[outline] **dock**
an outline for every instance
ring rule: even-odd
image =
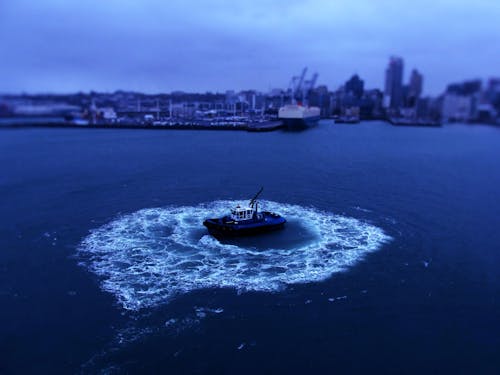
[[[24,128],[28,127],[35,128],[67,128],[90,129],[136,129],[159,130],[235,130],[253,132],[268,132],[277,130],[283,128],[284,124],[280,121],[242,122],[235,123],[227,122],[221,122],[215,123],[207,121],[173,121],[153,124],[149,123],[130,122],[110,123],[81,124],[70,121],[55,121],[52,119],[33,121],[27,118],[25,122],[17,118],[17,121],[1,121],[0,128]]]

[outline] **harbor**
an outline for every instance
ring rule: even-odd
[[[423,75],[416,69],[412,70],[408,84],[403,79],[404,59],[397,57],[391,57],[385,73],[385,87],[366,89],[364,80],[355,74],[337,89],[331,90],[324,84],[317,84],[318,72],[308,76],[306,66],[299,74],[292,76],[286,88],[271,88],[267,91],[250,90],[197,93],[174,91],[169,93],[147,94],[139,92],[118,90],[110,93],[96,92],[65,94],[12,94],[0,95],[0,127],[36,126],[135,129],[242,130],[252,132],[264,132],[287,128],[305,128],[321,119],[333,119],[336,124],[356,124],[363,121],[381,120],[397,126],[437,127],[447,123],[462,123],[500,125],[500,79],[492,77],[484,86],[481,80],[470,80],[449,84],[444,93],[436,97],[423,96]]]
[[[144,122],[139,121],[133,122],[107,123],[99,123],[91,124],[68,121],[63,118],[51,118],[47,119],[33,118],[22,118],[20,119],[0,119],[0,128],[63,128],[98,129],[136,129],[159,130],[233,130],[253,132],[267,132],[281,129],[285,126],[282,121],[278,120],[244,121],[233,122],[227,121],[216,122],[199,120],[173,121],[164,121],[156,123]]]

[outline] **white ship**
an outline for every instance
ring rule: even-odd
[[[278,114],[279,119],[283,121],[284,125],[289,129],[302,129],[316,124],[320,118],[320,108],[316,107],[302,106],[301,102],[307,102],[307,94],[314,88],[318,75],[316,72],[313,76],[311,80],[306,80],[307,67],[303,69],[301,76],[293,76],[289,85],[289,92],[291,93],[292,103],[281,107]],[[297,103],[297,99],[302,100]]]
[[[314,125],[319,121],[320,117],[320,108],[316,107],[303,106],[298,104],[291,104],[283,106],[279,110],[278,118],[283,121],[285,126],[289,129],[302,129]]]

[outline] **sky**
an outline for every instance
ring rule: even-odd
[[[272,88],[286,88],[291,78],[307,66],[310,74],[319,72],[318,83],[335,90],[354,74],[359,74],[368,88],[383,88],[385,71],[390,55],[401,56],[405,61],[405,80],[409,79],[410,71],[416,67],[424,76],[424,94],[435,95],[442,93],[448,83],[477,78],[500,77],[500,0],[416,0],[412,1],[396,0],[157,0],[0,0],[0,92],[7,93],[66,93],[91,90],[111,92],[119,89],[156,93],[176,91],[200,92],[251,89],[266,91]]]

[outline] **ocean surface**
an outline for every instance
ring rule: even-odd
[[[173,131],[21,128],[0,130],[0,373],[166,373],[201,374],[406,373],[499,374],[500,366],[500,129],[486,126],[449,125],[433,129],[396,127],[377,122],[341,126],[326,120],[304,132],[249,133],[240,131]],[[263,185],[262,206],[285,216],[289,220],[284,230],[258,237],[218,241],[207,235],[201,220],[223,213],[236,204],[250,199]]]

